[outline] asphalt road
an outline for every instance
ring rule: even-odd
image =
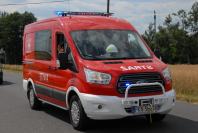
[[[52,106],[45,104],[41,110],[37,111],[32,111],[29,107],[29,105],[22,87],[22,75],[19,73],[4,72],[4,79],[5,81],[3,85],[0,85],[0,133],[71,133],[78,132],[73,129],[69,122],[69,117],[68,112]],[[95,133],[100,132],[111,132],[115,133],[117,132],[150,133],[198,133],[198,105],[194,105],[182,102],[177,102],[176,106],[165,119],[164,121],[159,123],[149,124],[146,121],[143,117],[137,117],[127,118],[119,120],[99,121],[93,121],[90,128],[87,132],[91,132]]]

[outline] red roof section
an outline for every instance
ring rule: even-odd
[[[59,21],[62,25],[62,26],[66,28],[66,27],[70,29],[71,31],[76,30],[83,30],[100,29],[114,29],[131,30],[136,30],[130,23],[125,20],[112,17],[98,16],[67,16],[65,17],[59,17],[51,18],[43,20],[38,21],[27,26],[27,27],[32,26],[36,24],[40,24],[46,22],[55,21]]]

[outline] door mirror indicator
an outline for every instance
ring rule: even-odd
[[[60,62],[57,58],[56,63],[57,68],[60,68]]]

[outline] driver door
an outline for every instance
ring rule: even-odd
[[[60,66],[58,58],[59,51],[58,50],[58,46],[59,44],[63,44],[64,46],[64,52],[67,54],[69,54],[67,50],[67,48],[69,48],[67,41],[65,37],[64,33],[58,30],[57,29],[55,33],[54,31],[54,41],[55,47],[54,45],[56,61],[56,67],[52,67],[50,73],[51,78],[50,83],[52,87],[52,95],[54,103],[64,107],[66,106],[66,92],[67,88],[66,87],[68,82],[72,77],[72,71],[68,69],[60,69],[59,66]]]

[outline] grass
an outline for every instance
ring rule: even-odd
[[[170,67],[172,75],[173,83],[173,87],[176,91],[178,101],[179,100],[186,101],[192,103],[198,103],[198,65],[170,65]],[[18,65],[3,65],[3,69],[6,70],[16,71],[18,72],[22,71],[22,66]]]
[[[192,103],[198,103],[198,65],[171,65],[170,67],[172,75],[173,83],[173,87],[176,91],[178,101],[179,100],[181,100],[186,101]]]

